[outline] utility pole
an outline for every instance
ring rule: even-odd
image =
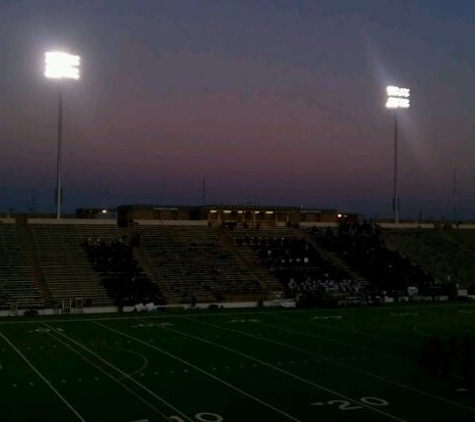
[[[202,205],[205,205],[206,201],[206,177],[203,177],[202,182]]]
[[[453,222],[456,223],[457,223],[457,197],[457,171],[456,166],[453,171]]]

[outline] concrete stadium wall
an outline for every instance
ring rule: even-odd
[[[51,224],[58,225],[56,224],[67,225],[106,225],[117,226],[117,221],[109,219],[50,219],[32,218],[28,218],[28,224]]]
[[[307,228],[318,227],[322,228],[331,227],[338,227],[338,223],[332,222],[302,222],[299,224],[301,228]],[[285,226],[285,222],[283,225]]]
[[[433,229],[437,227],[442,230],[440,227],[440,224],[428,223],[422,223],[420,224],[416,222],[414,223],[379,223],[381,228],[392,229],[415,229],[419,228],[426,229]],[[457,227],[453,227],[448,230],[475,229],[475,224],[462,224]]]
[[[133,221],[139,225],[143,226],[150,225],[148,226],[165,225],[178,225],[201,226],[207,226],[208,222],[207,220],[135,220]]]
[[[39,224],[84,225],[107,225],[116,226],[118,221],[109,219],[59,219],[33,218],[28,218],[28,224]],[[209,223],[207,220],[142,220],[134,220],[139,225],[145,226],[166,225],[178,225],[205,226]],[[418,228],[427,229],[432,229],[441,224],[427,223],[421,223],[415,222],[413,223],[379,223],[381,228],[390,229],[414,229]],[[338,223],[330,222],[301,222],[299,227],[304,228],[318,227],[322,228],[327,227],[338,227]],[[475,229],[475,224],[462,224],[457,227],[452,227],[452,230]],[[1,218],[0,222],[6,224],[14,224],[16,219],[10,218]],[[286,227],[287,222],[277,222],[276,227]]]

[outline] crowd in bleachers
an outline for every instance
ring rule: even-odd
[[[325,295],[340,294],[357,295],[361,293],[361,285],[353,280],[343,271],[335,267],[320,256],[314,247],[305,238],[286,236],[266,236],[261,234],[235,238],[235,243],[241,247],[246,246],[252,248],[257,252],[258,259],[258,265],[264,265],[281,281],[288,297],[296,297],[300,295]]]
[[[332,293],[339,293],[348,294],[352,296],[359,296],[363,291],[361,283],[350,278],[345,278],[338,281],[331,278],[328,273],[325,273],[323,277],[316,279],[308,276],[305,280],[300,280],[298,281],[292,277],[289,282],[288,285],[292,293],[301,292]]]
[[[157,283],[153,283],[134,258],[132,246],[128,244],[124,238],[120,238],[116,240],[111,240],[93,239],[89,238],[84,245],[95,270],[101,275],[103,283],[108,292],[109,296],[119,305],[125,306],[145,302],[163,303],[163,296]]]
[[[315,240],[325,248],[334,252],[350,267],[354,269],[371,283],[374,290],[384,291],[393,296],[402,295],[407,295],[410,288],[416,288],[419,294],[424,295],[440,294],[444,289],[431,276],[398,252],[387,249],[380,236],[380,229],[376,224],[366,221],[362,223],[342,223],[336,228],[312,229],[311,234]]]

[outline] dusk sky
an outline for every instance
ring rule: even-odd
[[[73,212],[76,207],[113,207],[124,204],[201,204],[202,177],[206,177],[206,202],[216,204],[286,205],[338,209],[383,217],[392,215],[394,114],[385,107],[386,85],[397,85],[411,88],[411,109],[398,111],[399,126],[401,218],[415,218],[419,215],[452,218],[453,172],[457,168],[458,217],[475,219],[475,1],[469,0],[133,0],[0,0],[0,211],[27,211],[35,193],[38,212],[55,212],[58,99],[57,81],[44,78],[44,52],[58,49],[81,56],[81,80],[64,82],[63,152],[64,212]]]

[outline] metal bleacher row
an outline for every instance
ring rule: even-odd
[[[172,300],[188,302],[193,295],[199,302],[206,302],[242,298],[263,294],[263,289],[258,277],[249,270],[220,235],[217,230],[204,226],[180,225],[156,225],[152,226],[138,226],[134,228],[134,233],[140,236],[140,250],[147,262],[162,281]]]
[[[289,227],[268,227],[257,230],[239,228],[228,232],[234,243],[249,262],[254,263],[256,268],[275,290],[287,287],[291,279],[303,281],[308,280],[332,280],[336,282],[352,278],[348,271],[338,267],[321,255],[314,244],[310,240],[306,233]],[[332,294],[341,294],[336,287]]]
[[[32,235],[35,250],[39,263],[39,268],[49,291],[51,301],[55,304],[59,304],[63,299],[80,298],[88,302],[93,306],[103,306],[112,304],[101,282],[101,278],[93,269],[82,244],[90,237],[110,238],[119,236],[118,229],[113,226],[95,225],[29,224],[28,227]]]
[[[422,229],[408,230],[383,230],[383,237],[388,248],[397,251],[403,255],[409,257],[412,262],[424,268],[443,283],[449,280],[457,281],[461,286],[473,284],[475,280],[475,232],[471,230],[426,230]]]
[[[26,252],[21,250],[19,243],[15,224],[8,224],[2,223],[0,226],[0,310],[4,310],[9,309],[11,303],[16,302],[20,306],[25,308],[34,307],[39,307],[44,305],[44,300],[43,295],[35,278],[33,268],[28,260]]]
[[[266,299],[272,291],[285,289],[295,273],[318,280],[332,279],[336,281],[348,279],[358,280],[357,276],[337,253],[321,239],[321,233],[315,230],[312,235],[308,231],[287,227],[267,227],[256,230],[247,228],[215,228],[200,224],[146,224],[119,228],[115,222],[76,221],[62,222],[33,220],[22,225],[11,221],[0,220],[0,310],[7,310],[13,302],[23,309],[59,306],[63,301],[81,298],[87,306],[109,306],[115,303],[104,286],[106,276],[95,265],[85,246],[86,242],[123,242],[132,247],[133,259],[137,266],[137,273],[158,286],[163,297],[170,303],[190,303],[192,296],[199,302],[240,301]],[[389,250],[396,251],[430,276],[445,282],[448,275],[466,285],[475,281],[475,230],[442,231],[438,230],[399,229],[382,231],[382,238]],[[297,251],[302,247],[308,248],[307,262],[276,264],[272,258],[294,244]],[[125,279],[115,271],[110,269],[107,275],[109,284],[115,277]],[[350,251],[338,251],[344,257]]]

